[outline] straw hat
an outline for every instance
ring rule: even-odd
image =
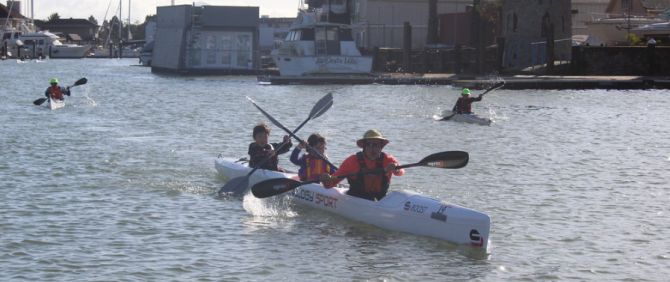
[[[358,140],[357,140],[356,144],[361,148],[364,148],[365,144],[366,141],[371,140],[380,140],[383,142],[382,147],[389,143],[389,141],[383,137],[383,136],[380,131],[379,131],[375,129],[371,129],[371,130],[366,131],[362,138]]]

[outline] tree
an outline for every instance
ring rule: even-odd
[[[52,13],[47,19],[48,22],[53,22],[51,21],[59,20],[60,18],[59,14],[57,13]]]
[[[92,14],[88,19],[88,21],[96,25],[98,25],[98,22]]]

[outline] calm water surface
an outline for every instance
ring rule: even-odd
[[[670,277],[669,200],[670,130],[668,115],[670,92],[666,90],[632,91],[518,91],[500,90],[489,93],[474,109],[496,120],[491,127],[432,120],[432,116],[452,106],[459,91],[447,86],[259,86],[253,77],[176,77],[151,74],[148,68],[132,66],[137,60],[84,59],[21,63],[12,60],[0,62],[0,123],[0,281],[39,281],[62,280],[91,281],[270,281],[359,280],[418,281],[476,280],[483,281],[553,280],[666,281]],[[405,176],[394,178],[392,189],[412,190],[490,214],[492,221],[490,255],[482,255],[470,249],[422,237],[386,231],[321,212],[288,206],[281,202],[261,203],[255,199],[222,199],[214,194],[225,183],[213,167],[216,156],[245,157],[253,125],[268,121],[246,100],[248,96],[290,129],[302,122],[316,101],[330,91],[334,96],[334,105],[326,114],[308,123],[300,133],[305,138],[314,131],[327,136],[329,156],[336,164],[357,150],[355,142],[368,128],[378,128],[392,142],[385,148],[403,163],[415,162],[434,151],[461,150],[470,152],[470,165],[458,170],[411,168]],[[42,96],[50,77],[58,77],[64,86],[86,76],[90,83],[73,89],[65,108],[53,112],[31,103]],[[284,134],[275,127],[270,139],[277,140]],[[292,168],[285,155],[280,164]]]

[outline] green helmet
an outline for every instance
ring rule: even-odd
[[[50,84],[58,84],[59,82],[57,78],[51,78],[49,81]]]
[[[466,96],[471,94],[471,93],[470,89],[466,88],[463,88],[461,95]]]

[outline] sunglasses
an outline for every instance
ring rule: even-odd
[[[366,145],[366,147],[377,148],[379,148],[383,147],[383,142],[367,142]]]

